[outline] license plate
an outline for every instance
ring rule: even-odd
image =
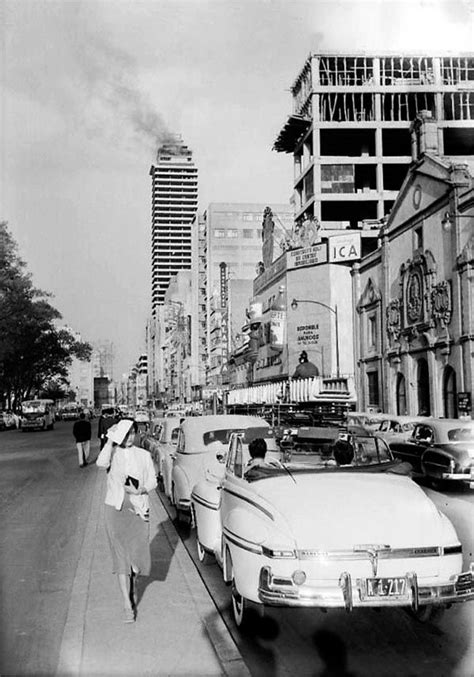
[[[368,598],[404,597],[408,595],[409,590],[406,578],[404,577],[392,577],[388,578],[370,578],[366,579],[366,594]]]

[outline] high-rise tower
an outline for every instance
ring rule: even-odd
[[[156,315],[156,307],[164,303],[164,297],[171,277],[179,271],[191,268],[191,224],[197,211],[198,201],[198,172],[193,162],[192,151],[184,144],[179,136],[166,140],[158,149],[156,163],[151,166],[150,173],[152,180],[152,313]]]

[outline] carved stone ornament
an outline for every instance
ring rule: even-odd
[[[274,241],[274,233],[275,225],[273,219],[273,214],[270,207],[266,207],[263,214],[262,235],[262,253],[263,263],[266,268],[270,267],[273,261]]]
[[[367,282],[363,292],[357,305],[357,309],[360,310],[368,306],[372,306],[380,301],[382,296],[380,290],[370,277]]]
[[[412,324],[421,321],[423,309],[423,285],[420,273],[416,270],[411,272],[408,281],[406,291],[406,299],[407,317]]]
[[[399,339],[401,331],[401,303],[400,299],[392,299],[388,304],[386,311],[386,328],[387,334],[390,340],[394,341]]]
[[[450,323],[452,315],[452,302],[451,287],[449,281],[442,281],[433,287],[431,294],[431,298],[432,316],[435,321],[439,323],[442,327],[446,327]]]

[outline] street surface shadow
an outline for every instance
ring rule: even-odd
[[[155,581],[166,581],[170,566],[179,538],[176,534],[173,538],[173,532],[170,528],[171,524],[169,519],[167,518],[157,524],[157,531],[150,544],[151,558],[151,568],[149,576],[140,576],[137,589],[137,604],[139,604],[148,586]]]

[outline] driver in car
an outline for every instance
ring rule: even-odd
[[[257,470],[260,468],[267,468],[272,467],[272,464],[265,459],[267,448],[266,440],[262,438],[256,438],[249,443],[248,448],[250,456],[250,459],[245,470],[244,477],[251,475],[253,471]]]

